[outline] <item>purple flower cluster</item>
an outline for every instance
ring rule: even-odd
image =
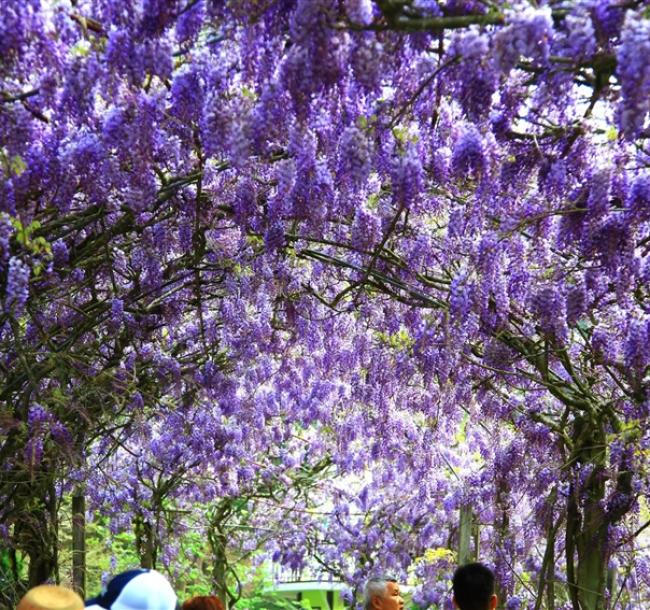
[[[176,20],[175,30],[176,38],[180,43],[186,44],[195,42],[203,25],[205,7],[203,0],[198,0],[198,2],[194,2],[189,10],[184,9],[180,15]]]
[[[34,431],[53,421],[53,416],[47,408],[40,404],[35,403],[29,407],[27,421],[29,430]]]
[[[155,36],[161,34],[171,22],[177,11],[178,4],[178,0],[142,0],[142,15],[140,23],[140,31],[145,36]]]
[[[6,213],[0,212],[0,270],[3,269],[10,257],[11,252],[10,247],[10,241],[14,231],[9,217]]]
[[[566,300],[566,311],[567,323],[570,327],[576,324],[586,310],[588,303],[588,296],[585,284],[582,277],[578,277],[575,284],[568,288]]]
[[[7,215],[5,214],[16,215],[16,209],[15,192],[12,180],[5,180],[4,182],[0,182],[0,214]]]
[[[443,12],[442,10],[441,3],[437,0],[414,0],[413,5],[416,10],[423,15],[428,16],[442,16]],[[448,3],[447,6],[449,7],[451,3]]]
[[[449,51],[450,57],[459,60],[452,70],[455,81],[455,94],[469,119],[475,121],[485,118],[491,109],[493,96],[497,87],[497,75],[490,60],[490,41],[487,35],[472,30],[455,38]]]
[[[333,0],[298,0],[296,7],[291,16],[289,29],[293,44],[282,67],[283,82],[290,92],[298,110],[302,113],[311,101],[311,96],[324,88],[328,88],[336,84],[342,74],[343,60],[347,52],[347,42],[331,26],[337,13],[336,4]]]
[[[63,240],[56,240],[52,245],[52,253],[54,265],[60,267],[64,266],[68,262],[69,256],[69,251],[66,244]]]
[[[351,67],[356,80],[363,90],[369,93],[375,92],[379,90],[381,85],[382,79],[388,77],[385,73],[385,67],[381,61],[385,50],[375,34],[370,32],[363,32],[354,37],[351,53]]]
[[[547,62],[549,51],[549,43],[553,35],[553,25],[550,12],[546,7],[542,9],[524,11],[512,19],[509,26],[499,31],[494,38],[494,50],[496,63],[503,72],[507,73],[514,68],[521,58],[529,59],[538,64],[542,65]]]
[[[70,448],[73,440],[72,435],[70,431],[64,424],[59,421],[53,423],[49,430],[52,440],[61,447],[66,448]]]
[[[531,298],[531,310],[538,318],[541,332],[547,335],[551,338],[561,342],[565,340],[567,336],[566,319],[567,319],[565,298],[557,288],[553,286],[547,286],[539,289],[537,293]]]
[[[600,42],[605,46],[609,46],[610,43],[620,35],[625,15],[625,11],[621,4],[613,0],[592,0],[590,8],[595,28]]]
[[[505,610],[521,610],[522,608],[522,603],[521,599],[517,596],[513,596],[508,599],[508,600],[505,606]]]
[[[195,71],[191,70],[176,75],[173,81],[171,91],[171,112],[185,122],[194,122],[198,120],[203,103],[203,89],[199,74]]]
[[[446,12],[453,15],[478,14],[484,13],[486,9],[485,5],[481,2],[477,0],[446,0],[445,7]],[[421,2],[421,4],[427,4],[431,6],[435,3],[427,0],[427,2]],[[432,6],[431,13],[435,10]]]
[[[650,176],[642,175],[637,178],[631,185],[629,190],[627,204],[627,211],[631,222],[638,223],[643,223],[650,220]]]
[[[9,0],[3,5],[3,9],[0,13],[0,74],[4,73],[6,69],[19,60],[25,52],[36,29],[36,17],[34,13],[34,7],[29,3],[18,0]]]
[[[353,242],[359,249],[370,250],[382,239],[381,220],[374,212],[363,207],[358,207],[355,212],[352,230],[352,238]]]
[[[372,22],[373,16],[373,3],[369,0],[345,0],[345,4],[348,16],[353,23],[366,26]]]
[[[460,178],[480,178],[486,168],[486,160],[485,153],[481,136],[477,129],[473,126],[468,126],[461,134],[454,145],[451,161],[451,168],[454,175]]]
[[[468,280],[464,274],[457,274],[451,282],[450,297],[450,312],[455,319],[462,320],[466,318],[472,307],[471,294],[471,289],[468,285]]]
[[[566,19],[567,36],[568,44],[572,57],[584,60],[591,58],[596,51],[597,45],[595,32],[591,17],[587,14],[581,14],[579,15],[568,15]]]
[[[414,206],[423,188],[423,170],[418,148],[415,144],[409,144],[404,152],[398,155],[394,158],[391,170],[391,180],[394,200],[407,207]]]
[[[4,299],[4,311],[18,317],[22,315],[29,297],[29,286],[30,270],[29,266],[18,257],[11,257],[8,264],[6,285]]]
[[[631,320],[629,323],[624,344],[624,357],[625,365],[637,373],[642,373],[650,363],[650,320]]]
[[[617,75],[621,88],[621,99],[618,110],[618,124],[622,133],[631,140],[638,135],[644,127],[650,107],[650,23],[636,14],[631,12],[627,14],[622,35],[622,40],[616,51],[617,67]]]
[[[29,438],[25,444],[23,452],[23,457],[30,470],[35,468],[40,465],[43,457],[43,453],[44,449],[43,444],[43,438],[40,436]]]
[[[349,179],[354,185],[362,185],[366,180],[370,172],[372,165],[372,145],[367,135],[360,128],[353,126],[349,126],[343,133],[340,141],[339,164],[339,174],[345,179]]]
[[[113,29],[109,35],[105,53],[105,60],[112,74],[119,74],[126,78],[133,87],[140,87],[147,75],[156,75],[163,79],[170,78],[172,71],[172,63],[171,50],[167,42],[163,39],[146,38],[141,42],[137,40],[132,31],[125,29]],[[146,20],[147,27],[160,27],[152,21]]]
[[[124,319],[124,304],[122,299],[116,298],[111,300],[110,318],[110,322],[114,329],[119,329]]]

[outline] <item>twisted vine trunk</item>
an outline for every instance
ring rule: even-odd
[[[155,569],[156,565],[156,545],[154,529],[149,521],[140,515],[135,518],[134,529],[137,549],[140,560],[141,567],[147,569]]]
[[[570,459],[569,467],[578,469],[591,468],[591,471],[582,483],[578,474],[573,477],[570,485],[567,510],[566,545],[567,579],[570,597],[574,610],[604,610],[604,593],[606,580],[607,554],[607,528],[605,516],[600,504],[605,494],[605,483],[603,474],[605,458],[604,433],[602,429],[594,428],[588,420],[577,417],[574,427],[573,436],[574,446]]]
[[[226,544],[226,540],[225,536],[221,531],[211,532],[209,537],[212,550],[212,558],[213,562],[212,575],[213,587],[216,594],[223,603],[226,610],[230,607],[230,598],[226,582],[228,571],[228,565],[225,552]]]
[[[502,476],[497,476],[496,482],[496,505],[498,508],[499,516],[495,525],[496,529],[496,541],[497,547],[503,555],[499,559],[500,568],[506,561],[505,559],[508,552],[507,546],[507,540],[510,535],[510,519],[509,515],[510,505],[509,501],[510,487],[506,479]],[[497,610],[502,610],[505,606],[507,599],[507,591],[497,579],[495,586],[495,591],[497,595]],[[509,557],[509,569],[512,569],[512,557]]]
[[[41,487],[36,489],[23,485],[17,488],[17,492],[13,498],[14,520],[14,537],[16,548],[27,556],[29,560],[26,589],[51,581],[58,582],[58,530],[56,490],[53,481],[49,481]]]
[[[52,579],[58,581],[57,573],[58,569],[58,537],[55,524],[51,522],[50,517],[47,510],[38,510],[39,516],[35,511],[28,515],[22,531],[31,539],[24,547],[29,558],[28,581],[28,589],[44,583]]]
[[[86,537],[85,506],[85,495],[82,487],[80,486],[75,489],[72,499],[72,582],[74,590],[85,598],[85,589],[86,551],[85,547]]]
[[[215,507],[210,519],[208,530],[208,541],[210,546],[212,558],[212,583],[214,592],[224,604],[225,610],[229,610],[240,598],[230,590],[227,583],[229,575],[236,575],[229,563],[227,553],[228,538],[225,527],[233,512],[233,505],[231,499],[222,499]]]
[[[617,475],[607,474],[607,435],[602,421],[584,418],[576,418],[573,433],[574,446],[569,463],[590,469],[583,482],[578,476],[571,483],[567,511],[566,545],[567,577],[570,597],[574,610],[607,610],[607,592],[612,587],[608,580],[608,566],[611,553],[608,547],[608,527],[618,521],[629,511],[633,498],[631,486],[632,472],[621,463]],[[613,494],[621,500],[614,506],[607,506],[605,500],[607,494],[606,481],[612,477],[615,484]]]
[[[547,543],[540,571],[537,589],[537,597],[535,603],[534,610],[541,610],[544,599],[544,593],[546,593],[546,610],[555,610],[555,562],[556,540],[557,532],[563,520],[554,521],[554,510],[557,498],[557,487],[553,487],[547,499],[546,534],[546,539]]]

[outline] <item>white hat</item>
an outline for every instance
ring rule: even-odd
[[[105,590],[98,596],[86,601],[86,610],[175,610],[177,606],[177,597],[167,579],[161,574],[154,570],[137,569],[128,571],[115,576],[107,585]]]

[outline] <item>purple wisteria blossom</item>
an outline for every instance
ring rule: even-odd
[[[456,563],[477,556],[497,571],[503,608],[540,608],[550,599],[565,610],[641,609],[649,593],[647,522],[650,380],[650,186],[649,179],[650,19],[644,3],[604,0],[572,2],[285,0],[5,1],[0,16],[0,528],[7,557],[25,562],[6,571],[13,592],[68,572],[60,562],[70,496],[82,493],[119,569],[123,544],[140,564],[164,567],[189,593],[188,558],[241,578],[265,560],[293,571],[317,566],[320,577],[341,579],[352,598],[369,575],[392,573],[414,585],[414,600],[422,609],[449,606],[449,578]],[[203,583],[226,599],[231,581]]]

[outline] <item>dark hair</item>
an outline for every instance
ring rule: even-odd
[[[456,569],[453,578],[453,592],[454,598],[460,610],[487,610],[489,605],[489,601],[495,590],[495,580],[493,572],[486,566],[481,563],[470,563]]]
[[[197,596],[183,602],[182,610],[224,610],[224,604],[217,596]]]

